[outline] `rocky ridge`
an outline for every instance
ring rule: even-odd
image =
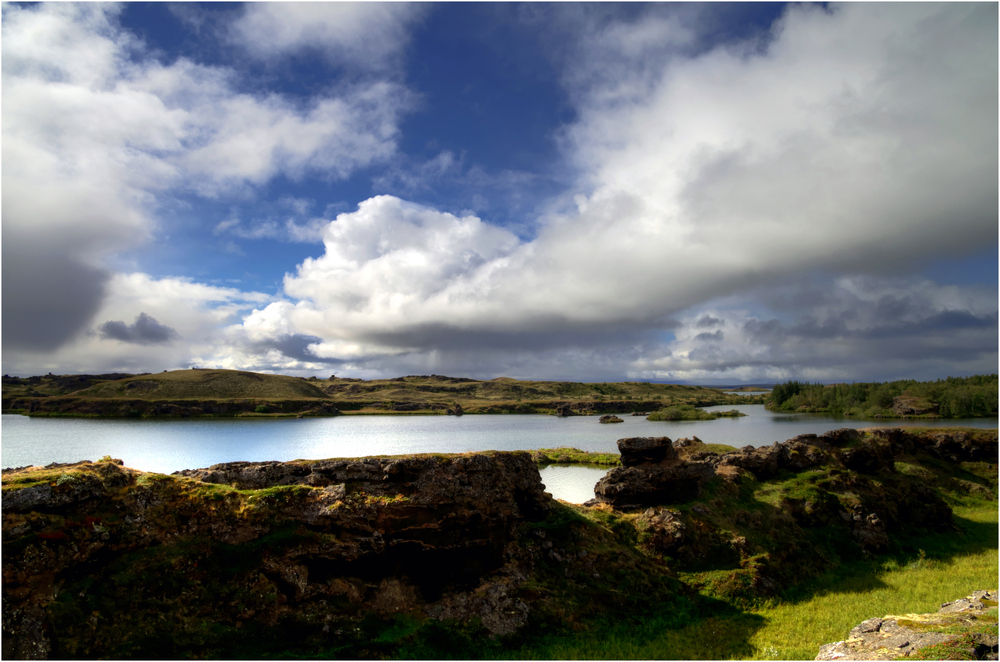
[[[3,471],[3,655],[16,658],[186,656],[261,656],[260,649],[348,657],[392,657],[386,633],[410,633],[426,627],[440,640],[443,631],[425,623],[454,622],[488,637],[515,638],[553,627],[584,627],[578,618],[625,619],[668,605],[677,616],[697,602],[692,586],[733,602],[766,596],[846,558],[885,551],[895,535],[916,529],[953,530],[952,513],[936,489],[995,497],[995,474],[997,431],[911,431],[891,429],[842,430],[716,455],[698,439],[636,438],[619,440],[620,463],[598,486],[588,509],[555,503],[545,491],[535,464],[545,453],[439,454],[288,462],[230,462],[164,476],[130,469],[113,460]],[[554,449],[557,460],[574,449]]]
[[[126,655],[129,648],[108,648],[115,638],[143,647],[142,632],[158,619],[152,612],[167,598],[157,589],[157,582],[179,583],[193,605],[236,630],[291,619],[314,623],[320,630],[366,609],[383,614],[415,609],[436,617],[479,618],[490,633],[507,634],[523,624],[527,607],[510,594],[524,577],[512,563],[520,524],[545,519],[551,503],[528,453],[483,453],[453,456],[418,456],[308,462],[226,463],[169,477],[123,467],[118,460],[6,471],[3,501],[3,657],[26,658]],[[60,604],[71,596],[70,605],[108,600],[101,587],[129,587],[115,610],[131,628],[66,612]],[[173,618],[196,618],[185,605],[170,604]],[[230,578],[224,585],[215,586],[213,572]],[[13,481],[20,481],[20,489],[7,489]]]

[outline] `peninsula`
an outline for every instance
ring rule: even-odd
[[[3,377],[3,412],[40,416],[153,417],[226,416],[326,416],[342,414],[554,414],[562,416],[616,413],[648,413],[663,410],[671,417],[696,419],[715,418],[697,408],[714,405],[764,403],[764,396],[731,395],[714,388],[641,382],[587,383],[552,381],[523,381],[504,377],[488,380],[426,375],[367,380],[331,376],[306,378],[232,370],[196,369],[134,375],[126,374]]]

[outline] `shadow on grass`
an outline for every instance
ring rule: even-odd
[[[495,654],[495,659],[661,659],[675,660],[752,658],[755,654],[750,639],[766,622],[764,617],[742,611],[721,600],[698,597],[694,608],[684,623],[679,623],[676,614],[668,612],[643,614],[638,620],[635,616],[619,621],[612,617],[578,632],[562,632],[532,637],[517,648],[507,648]]]
[[[886,572],[921,568],[933,564],[947,567],[954,564],[959,558],[997,550],[1000,531],[997,521],[983,522],[955,516],[954,521],[959,530],[955,532],[912,534],[897,534],[892,538],[893,547],[890,552],[871,559],[856,561],[844,564],[807,582],[790,588],[780,596],[783,602],[795,604],[808,601],[815,597],[835,593],[867,593],[889,587],[880,577]],[[956,596],[941,596],[949,599]]]

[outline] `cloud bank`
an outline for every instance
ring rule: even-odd
[[[615,339],[640,329],[655,333],[670,317],[721,296],[786,281],[816,268],[843,274],[885,273],[939,254],[954,254],[997,238],[997,37],[995,8],[982,5],[845,5],[830,9],[792,6],[775,27],[766,48],[720,47],[693,57],[679,57],[660,46],[686,38],[671,21],[618,25],[600,35],[598,54],[617,49],[612,77],[594,61],[583,60],[578,75],[566,77],[581,97],[580,121],[566,130],[565,147],[581,173],[578,191],[540,220],[536,239],[519,242],[477,219],[450,220],[447,214],[413,207],[395,198],[374,198],[330,224],[323,257],[305,261],[285,282],[285,292],[300,303],[286,309],[291,326],[327,341],[318,346],[326,356],[362,356],[366,353],[446,352],[456,344],[488,350],[511,343],[533,348],[541,336],[564,344],[581,333]],[[762,364],[787,372],[795,362],[772,357]],[[832,362],[850,360],[855,345],[840,348]],[[701,336],[702,342],[723,342],[720,331]],[[650,70],[648,49],[658,49],[656,70]],[[934,323],[930,317],[913,322],[915,330]],[[968,314],[989,322],[994,313]]]
[[[213,235],[322,244],[322,253],[290,265],[281,291],[271,295],[112,268],[116,253],[156,236],[160,209],[187,196],[220,201],[251,197],[278,180],[336,182],[370,169],[373,185],[415,195],[438,179],[475,183],[477,168],[446,150],[427,161],[400,154],[402,119],[417,103],[401,72],[413,33],[434,8],[379,4],[248,4],[226,26],[228,43],[267,67],[316,54],[346,74],[310,98],[248,90],[235,69],[181,59],[163,63],[118,25],[119,6],[51,3],[3,8],[3,333],[16,365],[148,370],[150,342],[168,367],[213,366],[304,373],[331,367],[360,376],[421,372],[587,379],[633,377],[690,381],[914,376],[915,360],[926,375],[996,369],[996,287],[942,286],[915,275],[930,257],[959,257],[997,244],[998,108],[997,6],[986,4],[860,4],[788,7],[767,33],[720,46],[706,46],[702,26],[685,8],[637,7],[628,20],[598,10],[554,14],[563,49],[561,80],[576,117],[558,133],[571,185],[536,214],[500,227],[486,213],[438,209],[390,195],[374,195],[346,213],[310,214],[306,203],[289,197],[290,213],[216,218],[206,229]]]

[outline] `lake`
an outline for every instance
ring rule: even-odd
[[[805,433],[819,433],[843,427],[916,426],[997,428],[997,419],[919,420],[863,420],[814,414],[769,413],[762,405],[707,407],[707,411],[737,409],[748,416],[704,421],[651,422],[642,417],[624,416],[621,424],[599,424],[597,415],[563,418],[541,415],[398,416],[382,415],[289,419],[251,418],[159,419],[35,418],[4,414],[0,420],[0,458],[3,468],[98,459],[106,454],[123,460],[128,467],[162,473],[239,460],[254,461],[312,459],[433,452],[452,453],[488,450],[529,450],[567,446],[595,452],[617,452],[616,441],[624,437],[665,436],[674,439],[696,435],[705,443],[763,446]],[[593,496],[592,487],[606,470],[583,467],[548,467],[541,474],[549,492],[568,501],[581,502]]]

